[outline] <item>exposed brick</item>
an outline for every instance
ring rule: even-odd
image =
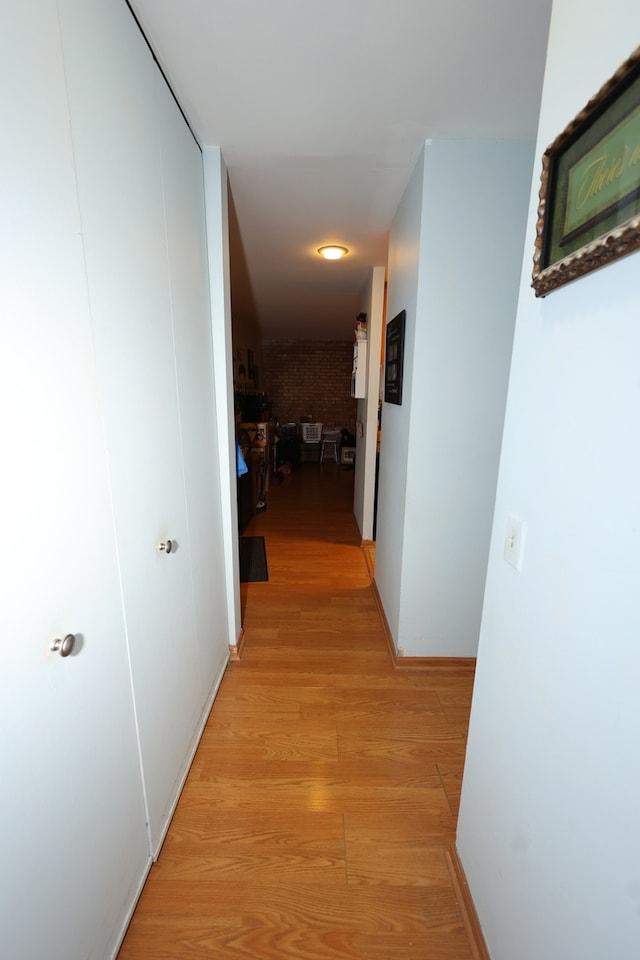
[[[264,389],[272,404],[272,415],[282,423],[299,422],[301,418],[309,416],[315,421],[321,422],[327,427],[335,427],[355,433],[355,425],[357,402],[350,396],[353,347],[352,341],[308,341],[274,340],[263,343],[263,375]]]

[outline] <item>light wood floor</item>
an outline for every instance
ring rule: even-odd
[[[269,492],[267,512],[255,517],[245,535],[265,535],[270,581],[242,586],[246,644],[243,659],[227,670],[160,857],[152,869],[118,960],[469,960],[475,956],[467,939],[447,866],[447,852],[454,838],[471,693],[471,678],[393,671],[352,512],[353,471],[329,463],[307,464]]]

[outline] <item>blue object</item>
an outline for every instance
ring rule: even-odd
[[[248,468],[243,456],[242,451],[238,442],[236,440],[236,454],[237,472],[237,476],[240,477],[248,473]]]

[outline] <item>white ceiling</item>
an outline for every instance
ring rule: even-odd
[[[535,138],[551,0],[250,0],[129,0],[132,7],[201,145],[220,145],[227,165],[231,192],[232,293],[234,316],[257,317],[264,338],[350,339],[370,266],[385,264],[389,225],[426,138],[487,138],[531,140]],[[320,260],[315,249],[328,241],[348,246],[350,254],[337,264]]]

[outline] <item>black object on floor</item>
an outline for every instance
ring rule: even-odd
[[[240,582],[246,583],[250,582],[269,581],[268,573],[265,544],[263,536],[239,537]]]

